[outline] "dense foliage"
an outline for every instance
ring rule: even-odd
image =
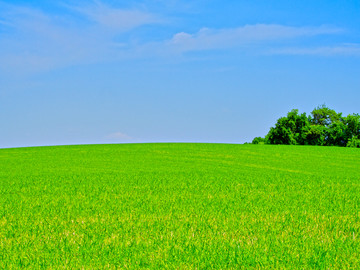
[[[314,109],[308,117],[305,113],[299,114],[298,110],[295,109],[289,112],[286,117],[282,117],[278,119],[275,127],[271,127],[269,132],[265,138],[257,137],[251,142],[254,144],[274,144],[297,145],[310,145],[333,146],[343,146],[360,148],[360,114],[353,114],[343,118],[342,113],[338,113],[324,105],[321,105]]]

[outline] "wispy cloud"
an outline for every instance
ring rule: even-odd
[[[104,27],[120,31],[127,31],[140,26],[149,24],[158,23],[161,21],[158,16],[148,12],[139,10],[123,9],[116,8],[110,7],[106,5],[99,1],[96,1],[92,4],[84,7],[74,6],[69,6],[69,8],[74,10],[84,15],[94,22]]]
[[[194,34],[191,34],[183,32],[175,34],[171,40],[167,41],[167,46],[181,52],[225,48],[250,45],[263,42],[275,41],[279,41],[293,38],[314,36],[328,34],[335,34],[340,33],[342,29],[334,27],[323,26],[317,27],[292,27],[280,25],[275,25],[258,24],[254,25],[246,25],[241,27],[230,29],[222,29],[218,30],[205,28]]]
[[[7,22],[9,21],[1,20],[0,18],[0,25],[7,26],[12,26],[11,23]]]
[[[0,36],[0,72],[12,72],[35,73],[73,65],[82,65],[110,61],[121,61],[126,58],[170,57],[192,51],[197,51],[239,48],[245,51],[257,46],[262,51],[273,48],[274,54],[320,54],[326,55],[343,54],[358,54],[358,47],[340,47],[312,49],[286,49],[274,51],[282,41],[297,39],[301,40],[313,36],[338,34],[342,32],[340,28],[327,26],[309,27],[294,27],[271,24],[256,24],[227,29],[214,29],[204,28],[194,33],[180,32],[159,41],[159,37],[147,33],[142,42],[134,42],[138,38],[136,28],[145,25],[157,24],[163,22],[160,16],[147,12],[145,8],[131,9],[121,9],[110,6],[98,1],[92,1],[83,5],[65,6],[66,11],[55,14],[34,8],[5,4],[0,1],[0,29],[5,29]]]
[[[41,10],[20,6],[2,4],[1,6],[0,13],[1,26],[6,28],[5,34],[0,36],[0,70],[19,72],[38,72],[71,65],[87,64],[117,59],[121,55],[121,51],[127,46],[127,41],[122,42],[119,34],[145,24],[156,22],[156,15],[136,10],[122,10],[109,7],[99,2],[95,5],[77,9],[94,21],[90,24],[87,20],[79,21],[79,17],[73,17],[70,12],[61,15],[51,14]]]
[[[291,55],[300,55],[321,56],[360,56],[360,44],[348,44],[350,45],[345,45],[329,47],[304,48],[287,48],[272,50],[269,52],[270,54]]]

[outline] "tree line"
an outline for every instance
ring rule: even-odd
[[[297,145],[308,145],[331,146],[354,147],[360,148],[360,114],[352,114],[345,117],[340,113],[338,113],[334,110],[329,108],[325,105],[321,105],[314,109],[308,117],[305,113],[299,114],[298,110],[294,109],[288,113],[286,117],[282,117],[277,120],[275,127],[271,127],[265,138],[259,137],[254,138],[252,142],[254,144],[274,144]]]

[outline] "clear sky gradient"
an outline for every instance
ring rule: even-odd
[[[279,118],[294,108],[308,113],[318,105],[324,104],[344,114],[360,113],[360,1],[356,0],[285,0],[207,0],[189,1],[185,0],[101,1],[0,1],[0,147],[102,143],[159,142],[199,142],[244,143],[256,136],[264,136]]]

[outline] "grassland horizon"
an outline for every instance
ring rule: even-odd
[[[153,268],[280,268],[353,269],[360,265],[358,253],[360,246],[359,234],[360,230],[360,150],[353,148],[302,146],[195,143],[133,143],[129,144],[81,145],[10,148],[0,148],[0,268],[6,269],[17,268]]]

